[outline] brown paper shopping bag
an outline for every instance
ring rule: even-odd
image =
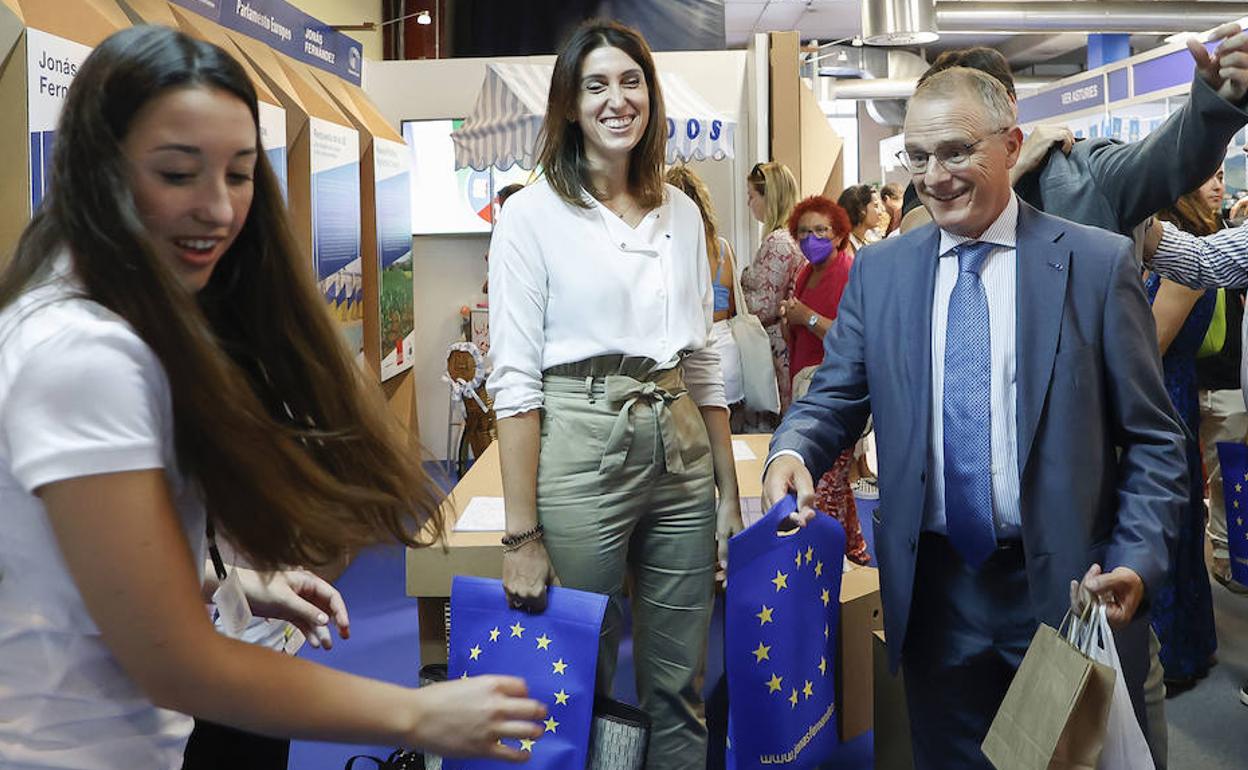
[[[1095,770],[1103,745],[1107,720],[1116,678],[1114,670],[1087,657],[1050,626],[1041,623],[982,745],[984,754],[998,770]]]

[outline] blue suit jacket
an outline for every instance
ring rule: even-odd
[[[1141,575],[1147,591],[1164,577],[1188,487],[1183,431],[1164,388],[1154,324],[1128,238],[1046,215],[1020,201],[1017,240],[1017,429],[1021,518],[1030,596],[1037,619],[1058,626],[1069,605],[1069,583],[1096,561],[1107,570],[1126,565]],[[931,312],[938,260],[939,230],[932,224],[865,248],[855,262],[834,323],[825,340],[825,358],[806,396],[791,407],[772,440],[771,453],[788,448],[800,454],[816,479],[858,438],[869,413],[874,417],[879,467],[880,502],[875,537],[890,662],[897,667],[908,627],[917,548],[925,505],[931,413]],[[1130,637],[1143,644],[1143,628]]]

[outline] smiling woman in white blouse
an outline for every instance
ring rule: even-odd
[[[555,583],[610,595],[599,654],[598,691],[609,694],[621,628],[623,588],[627,577],[633,602],[639,705],[654,719],[647,768],[689,768],[705,762],[705,735],[698,686],[712,607],[718,536],[722,561],[728,536],[740,528],[739,505],[721,371],[716,352],[707,345],[712,319],[712,288],[699,209],[685,196],[662,181],[667,120],[650,50],[638,33],[615,23],[589,22],[574,33],[555,63],[539,158],[545,176],[511,198],[491,242],[492,373],[488,386],[496,402],[507,523],[502,579],[512,606],[539,613],[545,607],[547,586]]]

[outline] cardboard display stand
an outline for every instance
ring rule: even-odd
[[[414,351],[414,321],[410,190],[411,154],[399,134],[377,110],[362,90],[326,72],[311,70],[313,74],[359,131],[361,154],[361,215],[364,300],[364,347],[366,360],[384,381],[412,367]]]
[[[316,270],[317,281],[353,355],[363,357],[363,294],[361,245],[359,133],[306,66],[277,53],[258,41],[230,31],[228,35],[264,79],[286,109],[288,204],[296,241]]]
[[[23,228],[47,191],[55,130],[71,81],[92,48],[111,34],[131,25],[124,11],[112,0],[0,0],[0,45],[5,61],[0,76],[0,104],[5,105],[5,117],[0,122],[0,144],[4,168],[13,176],[0,187],[0,265],[8,258]]]
[[[838,651],[838,668],[836,680],[838,691],[836,701],[840,710],[838,724],[842,741],[849,741],[872,728],[874,707],[873,700],[873,671],[872,658],[873,632],[883,628],[883,621],[878,569],[859,566],[843,574],[840,602],[841,612],[840,624],[841,642]]]

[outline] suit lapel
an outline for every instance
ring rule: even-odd
[[[931,224],[930,231],[916,250],[916,258],[922,266],[915,281],[897,281],[898,289],[902,291],[900,335],[905,345],[904,369],[912,393],[921,394],[915,400],[918,410],[914,424],[926,431],[930,419],[931,367],[931,322],[935,283],[939,260],[940,230]]]
[[[1065,231],[1027,205],[1020,203],[1017,243],[1016,275],[1017,289],[1016,363],[1018,460],[1020,478],[1026,467],[1051,380],[1064,309],[1071,253],[1059,243]]]

